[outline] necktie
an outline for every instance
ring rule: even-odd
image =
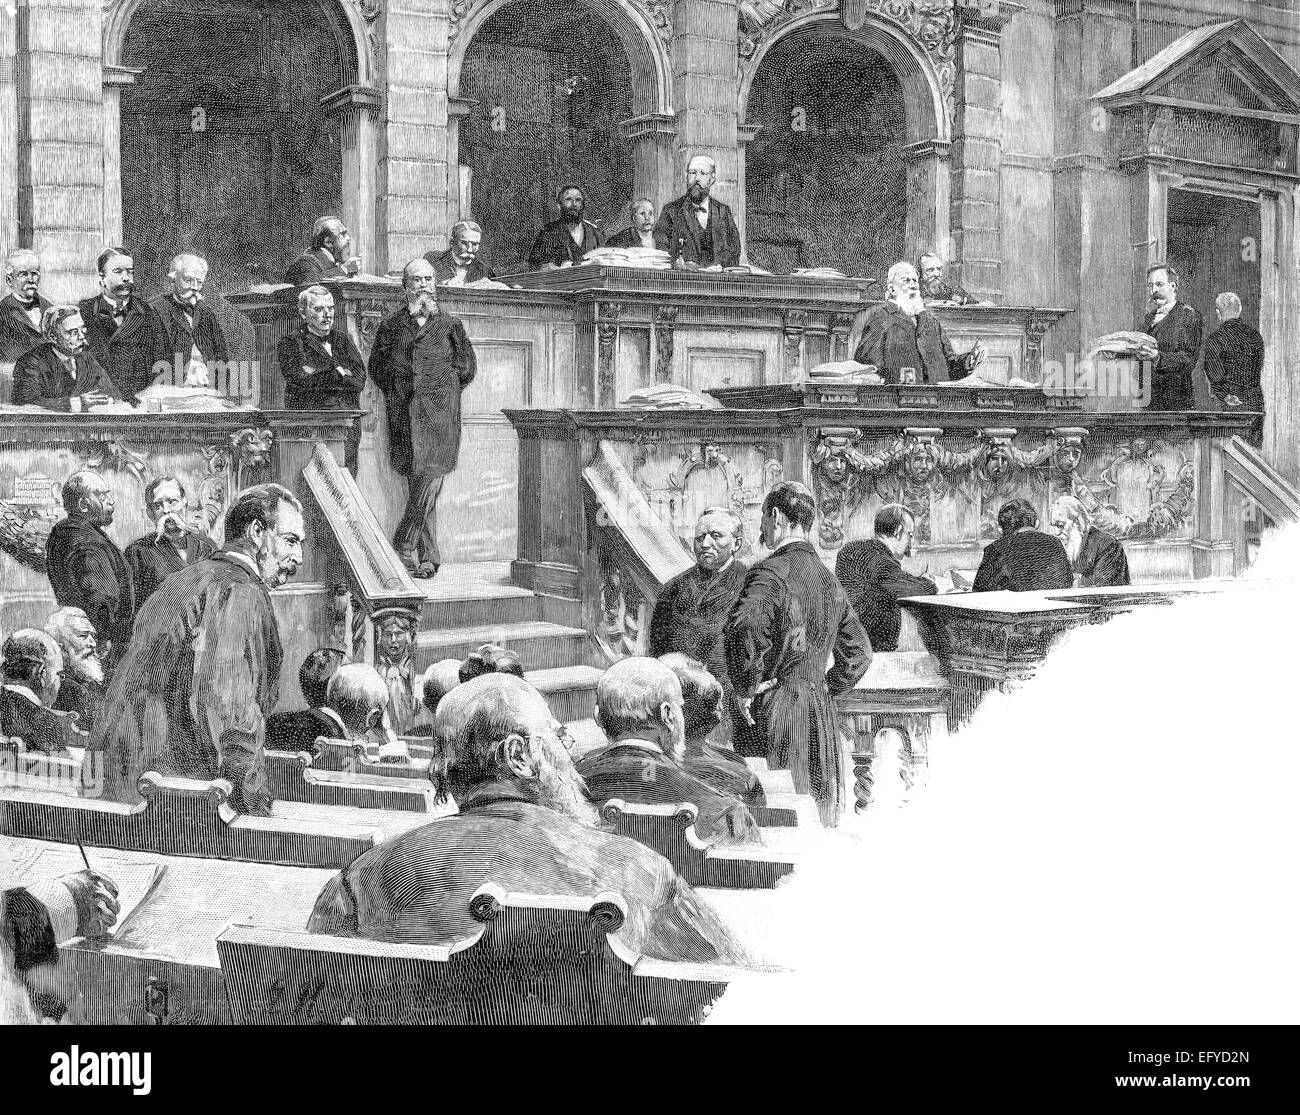
[[[702,227],[706,227],[707,223],[708,206],[695,206],[695,215],[698,222]]]

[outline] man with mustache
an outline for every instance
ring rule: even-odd
[[[153,479],[145,488],[144,497],[147,513],[155,528],[127,546],[125,556],[132,573],[137,609],[152,595],[165,579],[196,561],[209,557],[215,549],[214,542],[194,526],[187,515],[186,492],[180,479],[170,474]]]
[[[155,317],[155,363],[164,363],[175,372],[176,385],[210,386],[208,368],[213,361],[228,361],[228,347],[224,332],[215,314],[204,304],[202,292],[209,270],[207,262],[198,255],[183,252],[172,259],[168,273],[169,291],[150,301]]]
[[[234,786],[230,803],[238,812],[269,816],[272,799],[263,754],[265,719],[277,703],[282,651],[270,591],[283,585],[303,564],[303,516],[300,501],[279,484],[263,484],[240,491],[225,514],[225,543],[219,551],[168,577],[139,610],[132,645],[110,682],[103,715],[87,747],[88,772],[103,773],[103,795],[109,800],[139,803],[138,778],[146,770],[202,780],[226,779]]]
[[[1054,532],[1063,545],[1079,587],[1123,586],[1130,584],[1130,574],[1126,555],[1122,542],[1103,531],[1091,525],[1088,514],[1079,500],[1072,496],[1060,496],[1052,504],[1052,524]]]
[[[928,304],[940,302],[961,306],[975,303],[977,300],[957,284],[944,281],[944,263],[939,256],[929,251],[921,255],[918,260],[918,269],[920,280],[920,288],[924,301]]]
[[[911,555],[915,528],[914,516],[900,504],[887,504],[877,512],[874,522],[874,537],[868,540],[850,542],[840,552],[836,560],[835,572],[866,631],[873,651],[897,651],[901,629],[901,608],[898,602],[905,597],[936,594],[938,588],[933,580],[905,572],[900,559]]]
[[[665,205],[654,227],[655,246],[673,257],[674,261],[689,269],[733,267],[739,265],[742,247],[739,233],[730,207],[709,196],[716,179],[716,163],[708,156],[699,155],[689,159],[686,170],[687,189],[685,195]]]
[[[125,247],[110,246],[101,253],[97,262],[101,292],[79,302],[79,309],[86,328],[87,347],[112,380],[123,398],[130,400],[153,382],[156,345],[153,331],[155,318],[147,303],[134,293],[134,259]]]
[[[1203,334],[1201,315],[1190,305],[1178,300],[1179,275],[1172,267],[1162,263],[1148,268],[1147,281],[1151,308],[1145,316],[1142,331],[1154,337],[1156,344],[1137,352],[1144,359],[1154,361],[1149,410],[1188,410],[1193,406],[1192,375],[1200,356]]]
[[[44,409],[80,413],[119,398],[119,393],[101,366],[87,350],[85,325],[76,305],[58,305],[48,307],[42,318],[42,332],[46,340],[20,356],[14,366],[11,402],[15,405],[34,405]]]
[[[979,341],[964,355],[954,351],[937,316],[927,308],[920,292],[917,269],[907,262],[898,262],[888,271],[885,302],[866,310],[860,317],[861,338],[854,354],[854,361],[875,366],[886,383],[897,384],[910,380],[915,383],[939,383],[963,377],[973,371],[985,358],[985,349]]]
[[[437,283],[444,284],[462,285],[496,277],[495,273],[480,254],[482,235],[481,227],[473,221],[463,220],[453,225],[449,236],[450,244],[448,250],[440,254],[433,250],[425,254],[424,259],[433,266]]]
[[[59,645],[63,660],[63,674],[57,697],[52,707],[57,711],[77,713],[78,726],[89,734],[103,710],[105,674],[93,625],[81,609],[67,606],[51,614],[44,625],[44,631]]]
[[[592,898],[611,890],[627,901],[628,917],[618,936],[627,948],[655,959],[743,964],[747,956],[715,914],[676,874],[666,859],[635,841],[603,831],[566,749],[562,731],[540,694],[519,677],[492,672],[455,687],[439,702],[435,725],[433,773],[442,795],[454,798],[460,812],[412,830],[359,856],[323,888],[307,927],[309,932],[443,946],[473,936],[481,927],[469,912],[470,897],[490,879],[507,891]]]
[[[602,242],[596,226],[583,219],[585,200],[583,191],[574,185],[561,187],[556,196],[556,203],[560,211],[560,217],[542,227],[530,251],[528,259],[530,271],[547,270],[573,266],[581,263],[586,253],[600,247]]]
[[[337,216],[324,216],[315,221],[310,247],[294,260],[286,270],[284,282],[296,286],[314,285],[324,279],[345,279],[357,274],[360,269],[360,258],[349,254],[351,250],[350,232]]]
[[[407,507],[393,537],[393,544],[407,568],[418,578],[432,578],[442,562],[437,540],[437,501],[445,477],[456,468],[461,436],[461,394],[477,374],[475,354],[461,321],[438,308],[434,267],[421,257],[408,263],[402,275],[407,305],[388,316],[377,329],[370,360],[370,376],[385,395],[391,464],[395,471],[408,478]]]
[[[11,292],[0,301],[0,362],[14,362],[25,353],[43,342],[42,316],[52,303],[39,294],[41,275],[41,261],[34,251],[26,248],[16,248],[8,253],[5,263],[5,278]]]
[[[607,242],[606,247],[629,248],[642,247],[652,249],[656,247],[653,234],[656,217],[654,203],[647,198],[642,198],[633,203],[629,209],[629,227],[610,238]]]

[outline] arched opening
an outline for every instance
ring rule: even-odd
[[[810,266],[834,267],[849,275],[882,277],[905,253],[908,217],[908,167],[904,149],[909,142],[908,96],[894,65],[880,52],[854,37],[813,26],[776,40],[757,67],[749,88],[746,123],[760,126],[746,153],[746,234],[749,259],[779,274]]]
[[[474,102],[460,129],[460,163],[470,169],[472,216],[484,228],[484,247],[499,273],[522,268],[537,231],[556,216],[555,194],[562,185],[576,184],[586,192],[586,218],[609,229],[616,227],[632,197],[634,186],[633,147],[619,125],[644,109],[637,103],[647,91],[642,57],[634,67],[621,35],[603,15],[576,0],[517,0],[493,11],[475,30],[459,66],[459,95]]]
[[[212,0],[200,5],[174,0],[143,0],[129,16],[118,55],[123,66],[144,70],[121,94],[121,160],[123,239],[135,251],[137,279],[144,294],[155,292],[164,280],[167,260],[178,251],[196,251],[210,262],[209,288],[240,291],[255,282],[278,280],[287,264],[302,250],[316,217],[342,210],[342,129],[340,117],[321,106],[321,98],[356,80],[357,58],[345,20],[331,0]]]

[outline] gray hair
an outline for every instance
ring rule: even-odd
[[[39,256],[33,249],[25,247],[18,247],[10,250],[5,256],[5,268],[6,278],[10,278],[18,268],[19,262],[29,258],[35,261],[38,270],[41,266],[41,261]]]
[[[33,684],[39,673],[43,673],[49,662],[62,657],[59,646],[51,636],[38,629],[30,628],[17,631],[4,640],[2,652],[3,673],[6,678],[21,684]]]
[[[1065,495],[1057,497],[1053,502],[1053,509],[1060,507],[1071,520],[1078,524],[1081,530],[1086,530],[1090,524],[1090,518],[1082,503],[1076,497]]]
[[[449,238],[454,241],[461,232],[468,231],[476,233],[481,237],[482,233],[481,226],[472,220],[462,220],[455,223],[451,228]]]
[[[742,542],[744,537],[744,523],[740,515],[730,508],[721,506],[715,506],[706,509],[697,517],[696,526],[707,516],[716,514],[726,517],[732,524],[732,532],[738,544]]]
[[[197,268],[203,276],[207,275],[209,268],[207,261],[202,257],[193,253],[181,253],[174,256],[170,262],[167,277],[173,279],[184,270]]]
[[[54,342],[58,334],[58,329],[62,322],[73,316],[80,316],[80,309],[77,305],[65,304],[48,306],[42,313],[40,327],[42,335],[47,341]]]
[[[429,267],[432,273],[432,266],[422,255],[408,262],[404,267],[402,273],[402,284],[405,288],[410,277],[412,268],[416,267],[422,264]]]
[[[477,677],[458,685],[441,700],[435,717],[434,750],[430,773],[442,801],[450,794],[455,797],[480,784],[498,779],[505,773],[505,743],[510,736],[530,737],[535,726],[529,723],[526,705],[530,696],[544,704],[544,699],[530,684],[514,675],[494,672]]]
[[[340,665],[330,679],[326,692],[326,702],[338,715],[349,730],[359,733],[366,729],[370,718],[375,710],[386,708],[389,701],[389,692],[385,681],[372,666],[362,663]]]
[[[311,245],[313,249],[323,248],[327,239],[334,239],[336,228],[345,227],[343,222],[338,216],[323,216],[314,221]]]
[[[80,470],[70,476],[61,489],[62,500],[66,511],[71,513],[79,511],[79,505],[82,499],[87,497],[88,493],[87,483],[91,477],[103,481],[102,477],[93,470]]]
[[[73,634],[72,624],[75,619],[91,625],[93,631],[93,625],[84,611],[78,607],[67,606],[59,609],[51,614],[46,620],[43,628],[45,633],[51,637],[61,647],[67,646],[71,641]]]
[[[653,212],[655,207],[654,203],[651,199],[643,197],[632,202],[629,207],[629,214],[634,215],[637,210],[643,205],[650,205]]]
[[[305,314],[312,299],[333,301],[333,295],[324,287],[320,285],[311,285],[299,293],[297,301],[300,314]]]
[[[681,704],[683,698],[680,682],[671,668],[654,658],[631,657],[619,661],[607,669],[598,682],[596,693],[596,722],[611,741],[634,732],[662,727],[659,709],[664,702]]]
[[[891,266],[887,274],[886,286],[887,290],[897,289],[900,282],[908,276],[919,281],[919,277],[916,267],[908,261],[900,261]]]

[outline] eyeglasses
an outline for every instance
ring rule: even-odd
[[[557,722],[552,726],[552,730],[557,738],[567,751],[572,751],[575,742],[574,738],[568,728],[562,723]]]

